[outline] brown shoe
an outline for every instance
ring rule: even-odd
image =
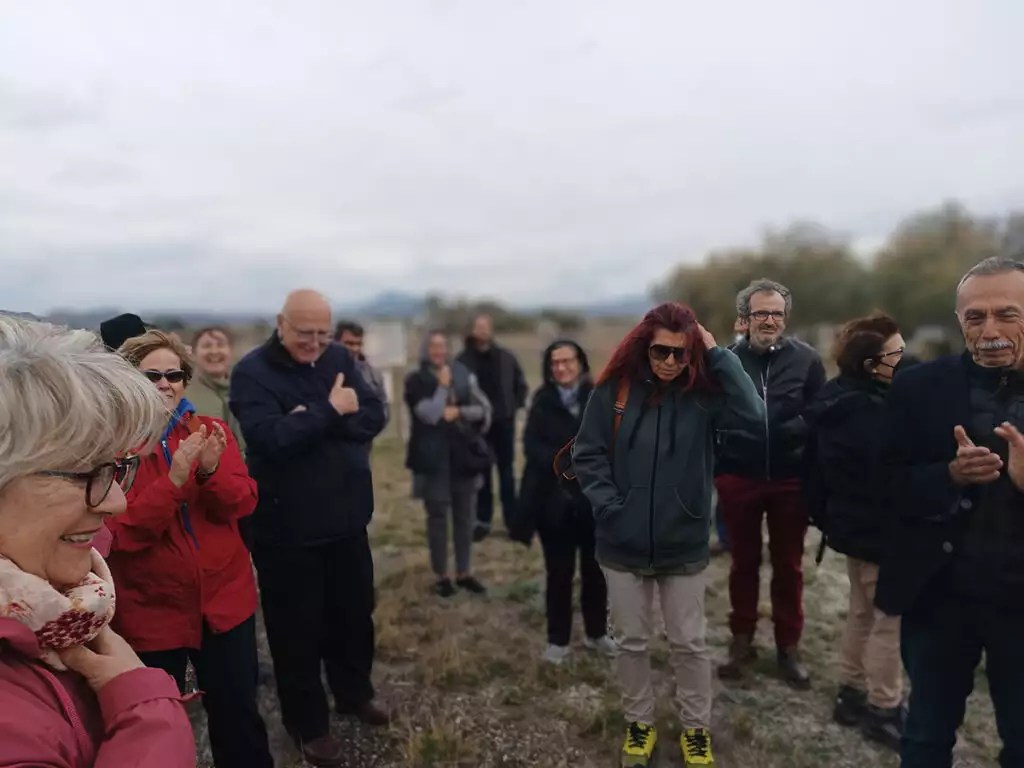
[[[369,700],[355,707],[348,708],[344,707],[338,707],[337,712],[343,716],[350,716],[355,717],[364,723],[376,727],[384,727],[390,725],[391,721],[391,715],[386,709],[374,700]]]
[[[721,679],[730,680],[738,680],[744,676],[747,668],[756,660],[757,654],[753,642],[753,635],[738,635],[733,638],[729,651],[728,661],[719,667],[718,674]]]
[[[800,656],[798,649],[794,647],[778,650],[778,667],[782,679],[793,688],[799,690],[809,690],[811,686],[810,675]]]
[[[328,734],[308,742],[300,743],[300,750],[305,761],[318,768],[337,768],[342,765],[345,757],[344,749],[341,743]]]

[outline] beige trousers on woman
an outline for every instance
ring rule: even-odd
[[[884,710],[900,706],[902,698],[902,671],[900,653],[900,618],[885,615],[873,606],[878,579],[879,565],[848,557],[848,573],[851,586],[849,608],[842,644],[841,659],[841,680],[844,684],[867,693],[869,703]]]
[[[670,648],[670,661],[675,675],[677,707],[682,728],[710,728],[712,704],[712,667],[706,639],[705,598],[706,574],[647,577],[604,568],[608,589],[610,615],[613,637],[621,648],[616,664],[627,722],[636,722],[647,725],[654,725],[655,699],[649,650],[654,627],[653,605],[655,590],[658,590]]]

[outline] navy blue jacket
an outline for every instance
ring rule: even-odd
[[[252,518],[253,540],[270,545],[294,546],[315,545],[362,534],[370,520],[374,503],[368,444],[385,426],[385,412],[381,399],[359,373],[355,360],[344,346],[332,344],[314,364],[299,364],[288,354],[275,334],[268,342],[246,355],[235,367],[231,376],[229,402],[246,440],[249,471],[258,484],[259,500]],[[358,413],[340,416],[327,400],[339,372],[345,376],[345,385],[356,390],[360,404]],[[300,404],[306,410],[292,413]]]

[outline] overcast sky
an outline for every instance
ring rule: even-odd
[[[359,302],[382,290],[461,292],[519,302],[582,301],[644,291],[676,262],[698,260],[709,248],[754,241],[763,227],[811,217],[849,233],[860,243],[878,241],[904,214],[954,196],[978,211],[997,213],[1024,204],[1024,73],[1020,59],[1023,0],[748,0],[741,2],[553,0],[304,0],[0,1],[0,307],[32,311],[69,307],[275,309],[288,288],[317,286],[339,304]]]

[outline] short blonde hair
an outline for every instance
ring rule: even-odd
[[[123,358],[108,351],[95,334],[0,315],[0,490],[19,478],[46,471],[87,471],[128,451],[151,448],[169,419],[169,409],[156,388]]]
[[[169,350],[179,358],[182,371],[185,375],[184,385],[187,385],[193,377],[194,369],[189,348],[181,340],[176,334],[166,333],[159,330],[151,330],[139,336],[131,338],[124,342],[118,351],[127,361],[137,368],[146,357],[156,351],[163,349]]]

